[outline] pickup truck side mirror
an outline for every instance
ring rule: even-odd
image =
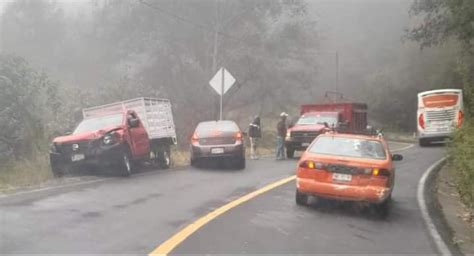
[[[131,128],[135,128],[139,126],[139,122],[138,118],[130,118],[128,121],[129,127]]]
[[[392,156],[392,160],[395,161],[399,161],[403,160],[403,156],[399,154],[393,154]]]

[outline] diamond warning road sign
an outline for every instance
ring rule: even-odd
[[[210,81],[209,83],[212,88],[220,95],[222,96],[223,95],[235,84],[236,80],[225,68],[221,68],[214,76]]]

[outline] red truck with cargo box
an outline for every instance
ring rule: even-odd
[[[356,133],[365,132],[367,125],[367,104],[363,103],[327,103],[323,104],[308,104],[300,106],[300,116],[297,122],[289,127],[285,140],[285,142],[287,157],[292,158],[295,151],[304,151],[319,134],[323,133],[325,129],[332,128],[336,129],[341,132],[350,133]]]
[[[50,148],[50,163],[54,176],[61,176],[66,172],[78,167],[93,166],[111,166],[115,171],[124,176],[131,175],[136,162],[146,161],[166,168],[170,167],[170,146],[176,144],[176,134],[170,102],[166,99],[144,98],[138,98],[130,100],[83,109],[83,119],[71,134],[54,138]]]

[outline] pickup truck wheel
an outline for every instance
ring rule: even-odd
[[[295,150],[291,148],[287,148],[286,152],[287,156],[287,158],[293,158],[294,156]]]
[[[160,161],[162,168],[167,169],[171,166],[171,160],[169,148],[168,150],[164,150],[161,154],[161,161]]]
[[[56,165],[51,165],[51,169],[54,177],[56,178],[60,178],[64,176],[65,173],[63,169]]]
[[[133,166],[132,162],[130,158],[130,154],[128,152],[124,152],[121,158],[121,162],[120,167],[122,176],[127,177],[131,175],[133,171]]]

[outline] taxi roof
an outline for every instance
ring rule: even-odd
[[[384,139],[382,135],[375,135],[357,134],[343,133],[339,133],[332,131],[327,132],[318,136],[335,137],[345,138],[360,139],[375,140],[380,141],[384,141]]]

